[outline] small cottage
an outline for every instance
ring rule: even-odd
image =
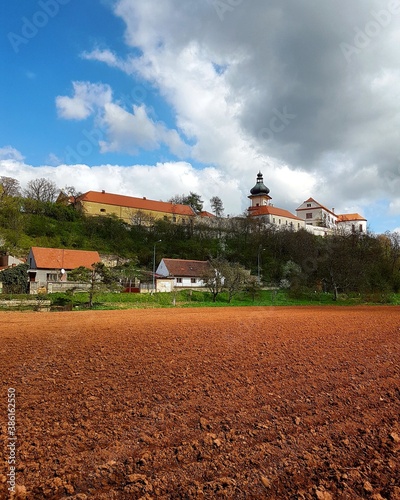
[[[163,281],[163,278],[168,278],[173,280],[173,287],[180,288],[200,288],[205,286],[202,279],[205,274],[210,268],[210,264],[208,261],[192,260],[177,259],[163,258],[160,263],[156,271],[157,280]]]
[[[101,261],[100,257],[97,251],[88,251],[51,248],[32,247],[29,253],[27,261],[29,266],[28,273],[28,277],[30,285],[30,293],[38,293],[38,291],[48,292],[55,291],[62,287],[53,286],[54,284],[66,282],[68,271],[82,266],[90,269],[93,264]]]

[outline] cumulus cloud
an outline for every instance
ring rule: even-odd
[[[117,0],[114,12],[126,23],[125,41],[134,50],[129,60],[129,72],[135,72],[156,86],[175,112],[178,126],[193,141],[192,156],[198,161],[215,165],[225,175],[231,174],[242,183],[261,167],[270,183],[278,183],[275,191],[284,202],[292,198],[291,177],[306,179],[319,191],[309,193],[330,206],[366,206],[371,195],[392,198],[398,195],[393,180],[399,177],[400,148],[398,138],[400,119],[398,44],[400,37],[400,3],[393,0],[383,3],[377,0],[333,1],[322,2],[289,0],[238,2],[209,2],[166,0],[161,5],[154,0]],[[97,54],[97,59],[116,65],[114,60],[107,61],[104,54]],[[300,183],[297,198],[300,202],[302,187]]]
[[[21,161],[25,158],[24,157],[19,151],[11,146],[8,145],[0,148],[0,160],[10,160]]]
[[[101,152],[107,152],[122,151],[134,154],[140,149],[151,150],[157,149],[163,144],[167,145],[172,153],[180,157],[184,156],[188,152],[188,148],[180,138],[176,130],[170,130],[162,123],[153,121],[149,116],[144,105],[138,106],[133,106],[133,113],[128,112],[120,106],[113,103],[108,103],[104,108],[104,113],[102,119],[102,123],[107,131],[107,141],[100,141]]]
[[[141,149],[148,150],[154,150],[166,145],[173,155],[181,158],[189,156],[190,147],[183,141],[176,129],[170,129],[163,123],[150,118],[145,105],[134,105],[131,112],[114,102],[111,87],[105,84],[95,84],[88,82],[73,82],[74,95],[70,97],[66,96],[57,96],[56,103],[59,117],[64,119],[81,120],[85,119],[92,115],[95,115],[94,125],[101,153],[114,152],[132,154],[137,154]],[[112,65],[113,59],[101,57],[100,59]]]
[[[96,84],[88,82],[73,82],[73,89],[74,93],[72,97],[64,96],[58,96],[56,99],[56,105],[59,117],[71,120],[82,120],[87,118],[95,112],[99,108],[103,107],[112,100],[112,91],[109,85],[101,84]]]

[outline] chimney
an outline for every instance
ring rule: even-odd
[[[105,190],[102,190],[102,194],[105,194]]]
[[[335,212],[335,208],[332,208],[331,212],[332,211],[334,214]]]

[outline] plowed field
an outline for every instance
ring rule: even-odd
[[[328,307],[168,309],[47,313],[0,313],[1,437],[0,498],[55,499],[242,499],[378,499],[400,500],[400,309],[396,307]],[[15,474],[15,495],[9,492]]]

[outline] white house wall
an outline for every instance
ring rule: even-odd
[[[367,231],[367,221],[356,220],[354,221],[343,221],[338,223],[337,225],[337,229],[344,232],[349,233],[353,232],[360,233],[366,233]]]
[[[194,279],[196,280],[195,283],[192,283],[192,278],[190,278],[184,277],[181,278],[177,277],[179,278],[174,278],[174,287],[179,288],[183,288],[181,287],[188,288],[193,288],[204,287],[204,285],[203,281],[199,278],[193,278]],[[178,281],[181,280],[180,282]]]
[[[169,276],[169,272],[165,263],[164,264],[164,260],[161,260],[161,261],[157,268],[156,273],[157,274],[161,276]]]

